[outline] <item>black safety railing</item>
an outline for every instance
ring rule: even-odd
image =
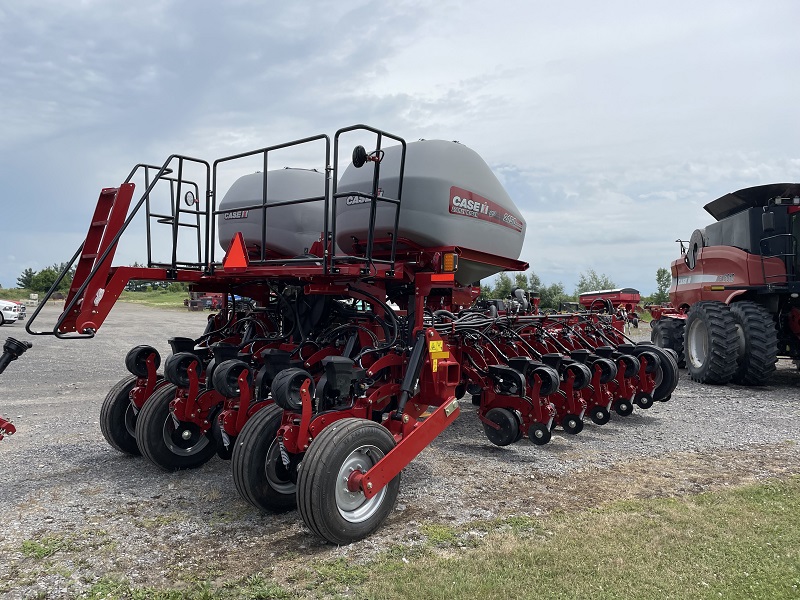
[[[798,255],[798,242],[792,234],[785,233],[762,237],[760,241],[760,249],[762,272],[765,283],[784,284],[798,281],[797,265]],[[777,258],[781,259],[785,266],[785,273],[773,275],[767,275],[765,260],[770,258]]]

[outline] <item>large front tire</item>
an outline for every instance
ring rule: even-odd
[[[110,445],[120,452],[133,456],[140,456],[141,452],[138,447],[135,434],[137,418],[133,405],[130,399],[130,392],[135,386],[137,379],[134,375],[129,375],[121,380],[110,389],[102,404],[100,414],[100,426],[103,436]]]
[[[776,326],[772,316],[762,305],[749,301],[740,301],[731,305],[730,309],[735,319],[738,341],[737,366],[732,380],[736,383],[751,386],[760,386],[766,384],[776,369],[778,340]]]
[[[136,432],[137,445],[143,455],[155,465],[166,471],[195,468],[204,464],[214,456],[216,447],[212,440],[193,423],[181,422],[176,425],[169,410],[170,404],[175,396],[176,386],[170,383],[156,390],[139,411]]]
[[[731,381],[737,369],[737,360],[738,338],[735,319],[728,305],[715,301],[701,301],[691,306],[687,316],[685,334],[685,352],[687,369],[692,380],[702,383],[724,385]]]
[[[296,486],[289,469],[283,464],[277,433],[282,421],[283,409],[276,405],[268,405],[257,412],[248,419],[235,442],[232,458],[232,470],[234,483],[239,494],[253,506],[263,511],[282,512],[296,508]]]
[[[369,499],[360,491],[351,492],[347,484],[353,473],[357,471],[364,473],[394,448],[395,442],[390,432],[381,425],[364,419],[346,418],[328,425],[313,441],[298,470],[298,488],[297,501],[298,509],[305,523],[312,532],[334,544],[345,545],[364,538],[379,528],[392,511],[397,499],[401,475],[395,477],[376,495]]]

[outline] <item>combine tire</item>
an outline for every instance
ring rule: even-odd
[[[124,378],[111,388],[103,402],[100,414],[100,426],[102,434],[108,443],[120,452],[133,456],[138,456],[142,454],[137,445],[135,432],[136,428],[137,415],[134,411],[129,395],[137,380],[135,376],[131,375]]]
[[[685,339],[685,352],[687,368],[691,379],[700,383],[724,385],[731,381],[737,369],[738,338],[735,318],[729,306],[721,302],[713,301],[701,301],[691,306],[686,320]]]
[[[732,381],[739,384],[750,386],[758,386],[766,384],[776,369],[777,353],[777,330],[772,316],[762,305],[749,301],[741,301],[733,304],[729,307],[735,319],[738,342],[737,366]]]
[[[395,442],[391,433],[381,425],[365,419],[346,418],[327,425],[313,441],[298,469],[297,496],[298,509],[307,527],[315,534],[334,544],[345,545],[370,535],[381,525],[391,512],[396,502],[400,481],[400,474],[392,480],[378,493],[368,500],[361,491],[351,491],[347,484],[355,472],[364,473],[394,448]]]
[[[136,428],[136,439],[140,452],[155,465],[166,471],[195,468],[204,464],[214,456],[216,448],[212,440],[193,423],[180,422],[177,427],[169,409],[170,403],[175,396],[176,386],[166,385],[153,393],[139,412]]]
[[[660,348],[671,349],[677,353],[677,366],[684,369],[686,365],[684,350],[684,337],[685,321],[682,319],[664,318],[656,321],[652,321],[651,341]]]
[[[232,459],[233,480],[240,495],[253,506],[263,511],[282,512],[296,508],[296,482],[289,469],[284,465],[277,436],[282,420],[283,410],[278,406],[273,404],[260,409],[249,419],[236,439]]]

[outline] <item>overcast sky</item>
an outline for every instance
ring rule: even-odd
[[[800,181],[800,38],[792,30],[800,20],[800,3],[792,0],[760,2],[623,2],[459,1],[328,2],[186,1],[134,2],[40,0],[0,4],[0,285],[12,288],[24,268],[38,269],[69,259],[85,235],[100,188],[119,185],[136,162],[161,163],[172,152],[212,159],[364,122],[408,139],[455,139],[477,151],[492,167],[528,221],[522,257],[547,285],[559,281],[572,293],[580,273],[592,269],[646,294],[655,291],[655,272],[678,256],[677,238],[687,240],[694,229],[711,222],[702,205],[733,190],[771,182]]]

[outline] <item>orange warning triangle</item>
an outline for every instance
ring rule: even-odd
[[[239,272],[244,271],[249,267],[249,262],[243,237],[241,232],[237,232],[231,242],[223,262],[223,270],[230,272]]]

